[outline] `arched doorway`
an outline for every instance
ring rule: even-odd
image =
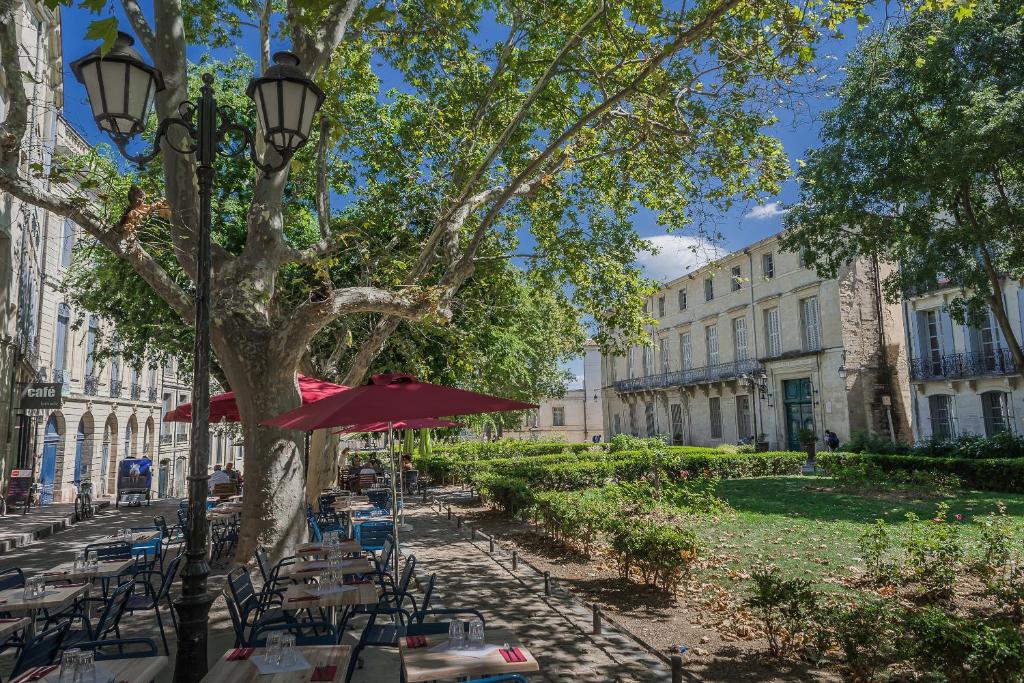
[[[152,460],[154,459],[154,450],[153,443],[155,428],[155,421],[151,415],[146,422],[143,433],[143,445],[142,454]]]
[[[93,479],[94,475],[93,469],[94,423],[91,412],[87,412],[82,415],[78,425],[75,444],[74,481],[79,481],[83,479]]]
[[[54,486],[57,472],[58,456],[62,454],[63,421],[58,413],[53,413],[48,419],[45,426],[43,447],[39,478],[40,488],[40,505],[50,505],[54,499]]]
[[[136,440],[138,429],[136,416],[133,413],[129,418],[125,427],[124,440],[122,451],[122,458],[133,458],[137,457],[137,445]]]
[[[112,413],[106,420],[101,449],[101,457],[99,475],[99,485],[96,490],[103,495],[112,495],[116,474],[116,453],[118,429],[116,415]]]
[[[160,460],[158,475],[158,497],[163,498],[168,497],[168,486],[170,463],[169,459],[164,458]]]

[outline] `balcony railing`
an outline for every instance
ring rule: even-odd
[[[160,444],[171,444],[173,441],[173,435],[170,433],[164,433],[160,435]]]
[[[61,384],[63,388],[62,390],[64,394],[68,393],[70,388],[71,374],[70,370],[66,369],[53,369],[53,382]]]
[[[158,401],[158,392],[156,387],[150,387],[148,390],[147,398],[149,402],[154,402],[154,403]]]
[[[141,400],[142,392],[142,387],[137,384],[131,384],[130,387],[130,399],[136,401]]]
[[[992,353],[961,353],[944,355],[937,359],[925,358],[916,358],[910,361],[910,376],[912,380],[933,380],[956,379],[985,376],[1000,376],[1017,374],[1021,371],[1016,365],[1009,349],[997,349]]]
[[[84,378],[83,389],[85,395],[94,396],[97,394],[98,384],[97,378],[92,376],[88,376]]]
[[[750,374],[755,373],[763,369],[758,359],[747,359],[745,360],[706,366],[622,380],[615,383],[615,388],[618,393],[626,393],[670,387],[709,383],[733,379],[744,373]]]
[[[36,371],[35,381],[41,383],[49,381],[49,372],[47,368],[43,367],[44,368],[38,368]]]
[[[115,398],[120,397],[122,389],[122,383],[119,381],[111,381],[110,386],[110,397]]]

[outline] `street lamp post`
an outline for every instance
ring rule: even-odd
[[[246,93],[255,102],[259,129],[267,146],[279,160],[268,164],[257,156],[254,134],[231,119],[232,110],[219,107],[213,94],[213,75],[204,73],[198,102],[181,102],[177,108],[179,115],[161,120],[152,149],[139,155],[127,152],[127,144],[143,131],[157,93],[165,87],[159,70],[145,63],[132,47],[134,39],[120,32],[112,49],[104,55],[98,49],[70,65],[75,76],[85,86],[96,124],[109,135],[124,157],[142,166],[157,157],[162,139],[180,154],[195,154],[200,211],[197,229],[194,367],[185,564],[182,571],[182,595],[174,604],[178,614],[175,681],[200,681],[207,671],[207,629],[212,596],[208,591],[208,532],[206,500],[208,491],[209,436],[210,289],[212,274],[210,231],[212,216],[211,204],[217,155],[238,156],[247,150],[254,164],[269,177],[285,169],[294,153],[308,140],[313,118],[324,100],[323,92],[298,69],[298,58],[288,52],[274,54],[274,63],[262,77],[250,80]],[[166,133],[175,125],[187,134],[187,146],[180,149]],[[241,143],[231,146],[224,142],[231,136],[241,136]]]

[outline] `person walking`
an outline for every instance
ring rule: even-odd
[[[826,430],[824,442],[829,452],[835,452],[839,449],[840,441],[837,434],[830,430]]]

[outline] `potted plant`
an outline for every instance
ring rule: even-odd
[[[807,453],[807,460],[802,470],[804,474],[814,473],[816,470],[816,435],[814,431],[810,429],[804,428],[799,431],[799,438],[802,449]]]
[[[755,445],[755,452],[767,452],[769,449],[769,444],[767,440],[767,434],[763,433],[757,434],[757,439]]]

